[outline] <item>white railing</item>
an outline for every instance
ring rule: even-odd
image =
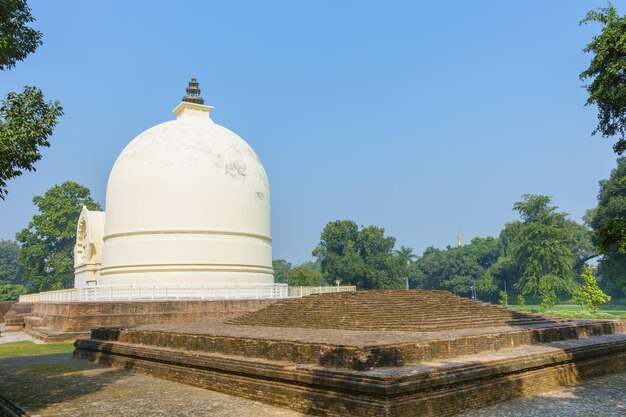
[[[142,300],[200,300],[223,299],[253,299],[284,298],[288,297],[288,289],[286,284],[262,284],[186,285],[103,285],[80,288],[82,301]]]
[[[286,284],[268,284],[188,285],[147,285],[101,285],[24,295],[20,296],[20,302],[60,302],[83,301],[112,301],[135,300],[201,300],[224,299],[253,299],[288,298],[288,288]]]
[[[19,297],[19,302],[34,302],[38,303],[55,302],[104,301],[145,300],[206,300],[229,299],[271,299],[276,298],[299,297],[315,294],[350,291],[356,291],[356,286],[338,286],[290,287],[286,284],[239,284],[159,285],[142,284],[138,285],[100,285],[23,295]]]
[[[65,302],[80,301],[80,294],[79,289],[75,288],[68,289],[53,291],[43,292],[32,294],[20,295],[19,302]]]
[[[337,292],[345,292],[356,291],[356,286],[290,286],[289,289],[289,297],[301,297],[310,295],[315,294],[319,294]]]

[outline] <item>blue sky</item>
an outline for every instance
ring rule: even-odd
[[[476,236],[497,236],[504,223],[517,218],[511,208],[524,192],[552,195],[554,203],[577,220],[596,203],[599,179],[607,178],[616,161],[609,140],[589,137],[596,124],[596,108],[582,106],[587,96],[578,77],[591,58],[581,50],[599,30],[598,26],[578,26],[588,9],[606,5],[600,1],[520,1],[392,2],[336,1],[297,2],[215,1],[115,1],[99,2],[30,0],[44,43],[36,53],[10,71],[0,73],[0,96],[28,84],[40,87],[49,99],[59,99],[66,110],[36,170],[9,182],[7,200],[0,203],[0,238],[11,239],[35,214],[32,197],[63,181],[72,180],[91,188],[93,196],[104,205],[106,183],[110,169],[124,146],[143,130],[170,119],[191,75],[198,77],[206,103],[215,106],[212,119],[242,136],[257,151],[269,175],[272,197],[272,228],[274,257],[296,262],[309,260],[324,225],[333,219],[351,219],[362,225],[375,224],[420,254],[429,245],[440,247],[455,243],[458,226],[465,242]],[[614,1],[619,12],[626,13],[626,1]]]

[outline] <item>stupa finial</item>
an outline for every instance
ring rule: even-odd
[[[195,77],[192,77],[188,84],[186,91],[187,95],[181,101],[186,102],[198,104],[204,104],[204,99],[200,97],[201,90],[197,81]]]

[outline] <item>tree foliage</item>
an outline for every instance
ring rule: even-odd
[[[20,284],[0,283],[0,301],[18,300],[20,295],[27,294],[29,290],[24,286]]]
[[[520,216],[512,242],[510,258],[521,274],[516,284],[517,288],[524,294],[535,294],[539,292],[541,296],[547,296],[549,292],[569,291],[573,288],[574,280],[574,250],[576,243],[574,231],[575,223],[567,219],[567,214],[558,212],[556,206],[552,206],[548,196],[527,194],[522,196],[522,200],[514,204],[514,209],[519,212]]]
[[[28,24],[35,20],[32,16],[26,0],[0,0],[0,70],[5,70],[14,67],[18,61],[24,60],[28,55],[36,50],[42,43],[41,39],[42,34],[38,31],[29,27]]]
[[[42,91],[37,88],[26,86],[22,93],[9,93],[0,107],[0,198],[5,200],[7,180],[22,175],[24,170],[34,171],[34,163],[41,159],[40,147],[49,147],[48,137],[52,134],[58,118],[64,113],[59,102],[45,102]]]
[[[582,273],[582,276],[584,283],[575,290],[573,294],[573,300],[588,310],[593,312],[598,310],[598,305],[606,303],[610,301],[611,297],[604,293],[599,287],[592,270],[589,266],[585,266]]]
[[[35,87],[26,86],[21,93],[10,92],[0,105],[0,199],[5,199],[7,181],[21,175],[25,170],[34,171],[34,163],[41,159],[40,148],[49,147],[48,137],[52,134],[58,118],[64,114],[59,101],[45,102],[42,91]],[[6,70],[15,66],[17,62],[23,60],[41,44],[41,33],[31,28],[26,24],[35,21],[25,0],[0,0],[0,70]]]
[[[273,260],[272,264],[274,271],[274,276],[275,282],[280,283],[289,283],[289,274],[292,267],[292,264],[288,262],[284,259],[277,259]]]
[[[24,273],[24,269],[19,260],[20,245],[17,242],[9,240],[0,240],[0,284],[21,284]]]
[[[497,291],[497,283],[490,270],[498,258],[499,249],[497,240],[491,237],[483,238],[477,238],[472,239],[470,244],[459,247],[449,247],[443,250],[430,247],[426,249],[417,263],[421,273],[421,286],[425,289],[439,289],[448,290],[460,295],[470,296],[474,285],[479,293],[488,300],[491,295]]]
[[[600,180],[600,188],[598,196],[598,204],[596,208],[589,210],[585,218],[586,222],[593,228],[593,238],[602,256],[599,269],[600,274],[607,277],[614,284],[622,288],[626,288],[626,157],[619,157],[617,161],[617,167],[613,169],[608,180]]]
[[[358,289],[384,289],[403,288],[400,263],[393,253],[396,238],[384,236],[384,229],[374,226],[369,226],[360,228],[351,220],[338,220],[327,224],[322,231],[320,243],[313,251],[313,256],[317,257],[320,264],[323,275],[331,282],[338,279],[345,285],[356,285]]]
[[[91,198],[89,189],[71,181],[67,181],[60,185],[53,186],[42,196],[35,196],[32,201],[37,207],[39,213],[34,215],[28,226],[17,234],[16,238],[22,245],[19,256],[20,262],[25,266],[25,279],[34,291],[56,290],[73,286],[73,249],[76,237],[76,225],[83,206],[91,210],[101,210],[100,205]]]
[[[600,34],[593,37],[591,42],[584,48],[584,52],[593,54],[589,67],[580,74],[581,80],[591,79],[591,83],[585,86],[589,94],[586,105],[596,104],[598,108],[598,125],[592,134],[600,133],[604,137],[618,136],[614,149],[615,153],[622,154],[626,148],[626,16],[619,16],[615,8],[609,3],[608,7],[590,11],[580,23],[585,24],[593,22],[599,23],[602,27]]]

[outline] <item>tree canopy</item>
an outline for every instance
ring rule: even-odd
[[[0,284],[21,284],[24,273],[24,269],[19,260],[20,245],[17,242],[9,240],[0,240]]]
[[[51,146],[47,138],[52,134],[58,118],[64,113],[59,102],[46,102],[41,91],[37,88],[27,86],[22,93],[9,93],[0,106],[0,198],[5,199],[7,193],[6,186],[9,179],[22,175],[24,170],[35,171],[34,163],[41,159],[40,148]]]
[[[5,199],[7,192],[7,181],[21,175],[24,170],[31,171],[35,170],[34,165],[41,157],[40,148],[50,146],[48,139],[52,134],[58,118],[63,115],[63,109],[58,101],[45,101],[42,91],[32,86],[26,86],[21,93],[10,92],[0,105],[0,199]],[[41,33],[28,26],[34,19],[25,0],[0,0],[0,70],[8,70],[15,66],[18,61],[22,61],[41,44]]]
[[[583,51],[593,54],[589,67],[580,74],[581,80],[591,79],[591,83],[585,86],[589,95],[586,105],[596,104],[598,108],[598,125],[592,134],[600,133],[605,138],[617,136],[617,140],[614,146],[614,151],[621,155],[626,148],[626,16],[620,16],[611,3],[606,7],[590,11],[580,23],[585,24],[593,22],[599,23],[602,27],[600,34],[593,37],[591,42],[585,47]]]
[[[5,70],[14,67],[18,61],[24,60],[28,55],[36,50],[42,43],[42,34],[38,31],[29,27],[28,24],[35,20],[31,14],[26,0],[0,0],[0,70]]]
[[[89,189],[71,181],[67,181],[60,185],[56,185],[47,190],[43,196],[34,196],[33,201],[38,210],[29,223],[28,227],[17,233],[16,238],[22,245],[19,258],[25,269],[25,279],[33,291],[57,290],[73,286],[73,249],[76,237],[76,225],[83,206],[91,210],[101,210],[100,205],[91,198]]]
[[[320,242],[313,252],[313,256],[317,257],[323,274],[330,282],[339,279],[344,285],[355,285],[360,289],[398,289],[403,288],[403,281],[400,263],[393,253],[396,238],[384,236],[384,229],[375,226],[359,227],[355,222],[348,220],[339,220],[328,223],[323,229]]]
[[[602,257],[599,269],[600,274],[605,276],[612,282],[622,288],[626,288],[626,157],[618,157],[617,162],[617,167],[611,171],[609,179],[600,181],[600,187],[598,195],[598,204],[595,208],[588,211],[585,220],[593,230],[593,238]]]
[[[548,196],[527,194],[522,196],[522,200],[516,203],[513,208],[519,212],[521,221],[518,222],[517,231],[513,238],[511,254],[511,259],[521,273],[516,285],[523,294],[540,293],[542,297],[547,297],[558,291],[571,291],[574,286],[574,258],[573,253],[576,242],[572,222],[567,219],[567,213],[556,212],[557,207],[551,205],[551,200]]]

